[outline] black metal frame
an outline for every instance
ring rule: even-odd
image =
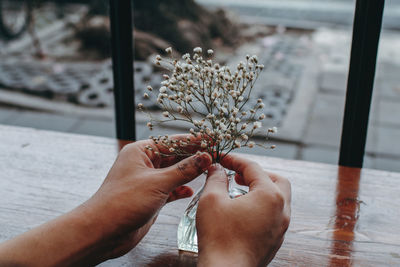
[[[362,167],[364,157],[369,115],[375,74],[376,60],[382,21],[384,5],[384,0],[357,0],[356,3],[353,30],[353,38],[344,117],[341,142],[339,164],[354,167]],[[110,0],[110,9],[112,40],[113,64],[115,92],[115,105],[116,117],[117,139],[135,140],[135,111],[133,73],[133,35],[132,4],[131,0]]]
[[[346,102],[343,122],[340,151],[339,165],[354,167],[362,167],[364,158],[370,108],[374,83],[377,54],[382,22],[384,6],[384,0],[357,0],[356,5],[353,29],[353,35],[349,74],[347,87]]]
[[[110,0],[110,16],[112,40],[112,58],[113,64],[114,86],[115,109],[116,131],[118,139],[129,140],[136,140],[135,113],[134,86],[134,78],[133,37],[132,3],[131,0]]]

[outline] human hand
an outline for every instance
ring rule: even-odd
[[[108,246],[104,248],[103,260],[123,255],[134,247],[141,240],[155,220],[160,209],[168,202],[191,196],[194,192],[190,187],[182,185],[202,174],[213,163],[210,155],[206,153],[199,153],[182,160],[176,156],[164,157],[157,156],[154,152],[158,151],[164,154],[171,154],[163,145],[156,145],[151,139],[130,144],[123,148],[101,187],[95,195],[84,204],[85,209],[97,219],[103,226],[105,236],[109,236]],[[195,153],[199,146],[194,145],[201,139],[188,135],[178,135],[170,138],[177,139],[185,139],[190,136],[192,146],[185,148],[188,153]],[[144,147],[151,146],[152,152]]]
[[[272,260],[284,240],[284,235],[289,225],[290,217],[291,188],[288,180],[275,174],[267,173],[256,163],[236,155],[228,155],[222,160],[221,165],[214,165],[209,168],[206,184],[197,209],[196,224],[198,236],[199,252],[199,266],[264,266]],[[237,173],[235,179],[238,184],[249,186],[249,193],[234,199],[230,199],[228,192],[227,176],[223,167],[233,170]]]

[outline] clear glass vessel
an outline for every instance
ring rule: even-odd
[[[196,226],[196,214],[198,203],[204,188],[204,185],[197,193],[193,198],[186,209],[178,227],[177,237],[179,250],[188,251],[197,253],[198,251],[197,235]],[[238,185],[235,181],[235,171],[227,170],[228,179],[229,185],[228,187],[229,195],[232,198],[246,194],[248,191],[245,187]]]

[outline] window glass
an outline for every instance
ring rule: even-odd
[[[90,1],[76,0],[72,1],[12,0],[0,0],[0,123],[4,124],[83,134],[89,134],[113,137],[115,133],[112,92],[113,84],[110,57],[110,38],[107,1]]]
[[[387,1],[384,12],[383,25],[383,29],[381,36],[377,61],[374,91],[370,116],[370,122],[365,159],[368,167],[385,170],[396,171],[400,171],[400,142],[398,141],[400,137],[400,54],[398,48],[400,45],[399,19],[400,13],[400,3],[396,1]]]

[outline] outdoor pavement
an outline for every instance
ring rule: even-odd
[[[300,60],[301,74],[300,80],[294,82],[301,88],[294,92],[294,100],[288,104],[292,106],[299,105],[296,109],[287,108],[281,129],[285,128],[283,132],[278,132],[276,139],[269,142],[277,146],[276,150],[252,149],[244,149],[240,152],[277,157],[321,162],[334,164],[338,162],[340,141],[351,40],[351,30],[346,28],[318,28],[312,34],[306,33],[303,37],[299,36],[299,40],[308,40],[312,54],[306,54],[308,58],[315,57],[317,61],[307,61],[302,59],[296,54],[279,51],[288,63],[294,64]],[[370,121],[364,167],[394,171],[400,171],[400,78],[400,52],[398,48],[400,44],[400,33],[395,31],[383,31],[381,39],[376,78]],[[4,124],[81,134],[115,137],[115,123],[112,116],[90,116],[83,113],[60,112],[59,108],[53,112],[40,111],[40,107],[27,109],[20,105],[13,107],[9,105],[0,105],[0,124]],[[141,118],[137,123],[137,139],[143,139],[151,135],[179,133],[188,132],[181,128],[157,128],[151,133],[145,125],[146,121]],[[275,76],[270,74],[268,82],[275,84],[282,83],[284,70],[278,68]],[[285,44],[294,41],[287,38],[288,32],[275,36]],[[291,137],[283,133],[291,130],[297,134]],[[303,121],[300,126],[296,121]],[[236,2],[233,0],[227,0],[227,2]],[[300,99],[300,95],[307,97]]]

